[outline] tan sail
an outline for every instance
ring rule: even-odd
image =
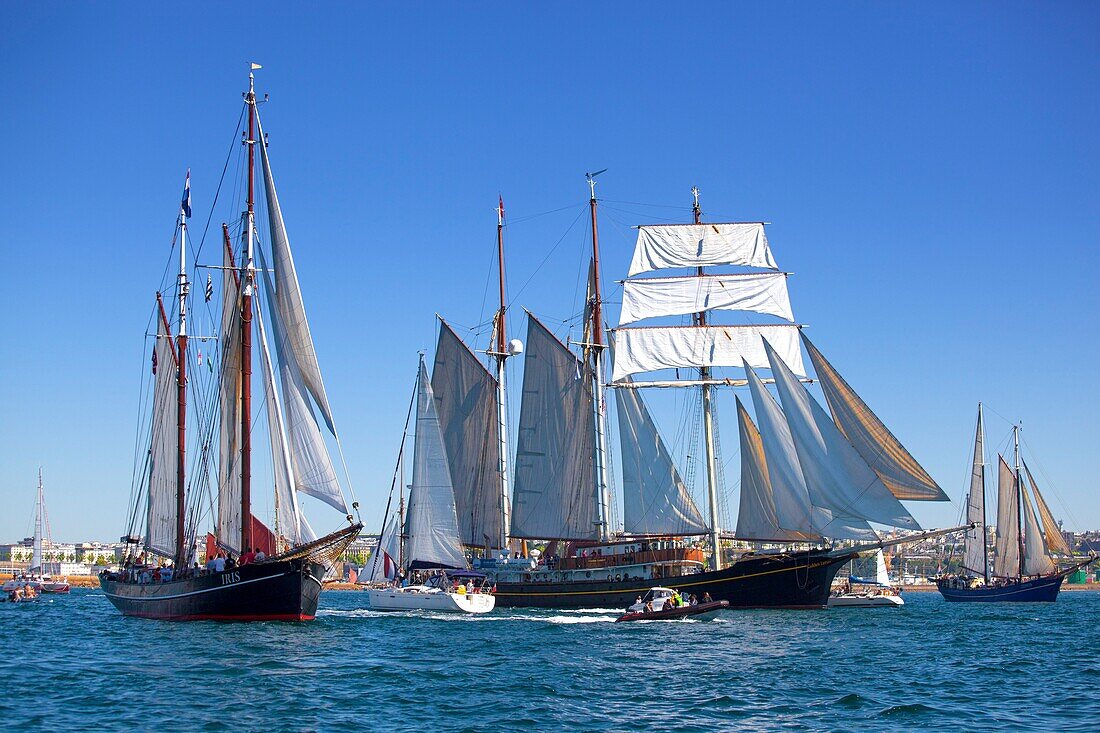
[[[1059,526],[1040,492],[1026,461],[1023,466],[1035,498],[1047,544],[1051,552],[1068,556],[1072,556],[1072,550],[1066,542]]]

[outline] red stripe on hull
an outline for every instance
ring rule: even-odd
[[[269,614],[247,615],[215,614],[202,614],[183,616],[162,616],[155,614],[128,613],[127,616],[170,621],[200,621],[204,620],[217,621],[235,621],[242,622],[265,621],[278,621],[301,622],[315,620],[315,616],[303,614]]]

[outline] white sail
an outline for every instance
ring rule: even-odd
[[[790,303],[785,273],[754,273],[729,275],[706,275],[628,280],[623,283],[623,301],[618,325],[624,325],[652,317],[682,315],[713,310],[745,311],[776,316],[793,322],[794,318]]]
[[[1000,577],[1020,577],[1019,507],[1017,493],[1018,489],[1013,471],[1003,459],[999,456],[998,495],[998,506],[993,574]]]
[[[262,361],[262,372],[276,499],[276,535],[284,537],[295,545],[303,542],[298,502],[290,469],[291,462],[289,445],[283,420],[263,314],[263,308],[257,308],[256,312],[259,331]]]
[[[639,226],[638,240],[628,275],[632,276],[645,272],[665,268],[696,267],[712,265],[737,265],[777,269],[769,247],[762,223],[728,223],[724,224],[687,224]]]
[[[887,586],[891,584],[884,556],[882,549],[878,549],[875,554],[875,561],[876,573],[875,578],[877,583],[881,585]]]
[[[423,360],[419,369],[412,482],[407,513],[407,528],[406,561],[409,568],[441,567],[462,568],[467,566],[460,540],[453,489],[447,455],[432,389]]]
[[[296,490],[319,499],[345,514],[348,509],[331,457],[309,400],[308,386],[299,368],[299,363],[290,352],[291,342],[282,319],[282,310],[276,306],[271,311],[272,334],[279,363],[279,373],[284,413],[283,427],[289,443],[292,474]],[[276,265],[275,286],[274,292],[261,252],[260,257],[268,303],[278,303],[278,270]]]
[[[511,534],[514,538],[592,540],[599,539],[596,509],[598,502],[595,472],[594,402],[586,367],[534,317],[529,315],[521,409],[516,460]]]
[[[768,362],[763,343],[768,342],[800,376],[805,374],[798,338],[798,327],[794,325],[639,327],[616,329],[617,350],[613,371],[613,382],[634,374],[670,368],[695,368],[721,366],[739,367],[746,361],[751,367],[768,368]]]
[[[948,501],[948,496],[936,483],[803,333],[802,338],[837,426],[895,497],[902,500],[919,501]]]
[[[865,520],[842,507],[834,511],[828,503],[828,496],[807,485],[786,417],[776,400],[767,390],[753,369],[746,365],[746,373],[759,426],[778,523],[781,528],[809,535],[818,535],[835,538],[872,540],[877,536]]]
[[[976,525],[965,531],[963,567],[972,573],[983,576],[987,574],[987,558],[985,516],[984,436],[981,414],[979,407],[979,417],[976,431],[970,488],[967,497],[967,523]]]
[[[617,392],[616,400],[622,457],[624,528],[627,533],[642,535],[705,535],[709,530],[678,471],[643,401],[639,390],[623,389]]]
[[[741,453],[741,483],[736,535],[741,540],[806,541],[814,539],[813,535],[781,528],[760,433],[738,397],[736,401],[738,417]]]
[[[765,343],[773,374],[807,485],[826,500],[825,506],[834,511],[872,522],[909,529],[920,529],[919,525],[856,451],[771,346]]]
[[[1025,461],[1023,467],[1035,498],[1048,547],[1050,551],[1072,557],[1072,551],[1061,532],[1061,528],[1051,512],[1041,493]]]
[[[234,263],[231,252],[226,247],[223,260],[223,297],[220,338],[221,348],[221,371],[219,389],[220,416],[217,539],[220,544],[238,552],[242,534],[241,469],[240,459],[241,439],[240,407],[241,403],[241,349],[240,290],[237,271],[232,268]]]
[[[156,359],[156,372],[154,380],[151,432],[147,521],[145,549],[164,556],[174,556],[176,547],[177,513],[177,369],[172,338],[162,317],[157,315],[158,328],[154,352]]]
[[[500,445],[497,406],[497,382],[445,321],[440,318],[440,330],[432,373],[432,385],[449,460],[461,538],[465,545],[499,544],[501,533]]]
[[[282,327],[283,338],[287,341],[280,352],[295,360],[301,383],[316,402],[331,432],[335,434],[334,422],[322,379],[286,230],[270,166],[266,142],[259,145],[264,176],[270,233],[270,243],[276,282],[275,305]],[[261,125],[259,140],[265,141]]]
[[[1024,557],[1023,570],[1025,575],[1044,575],[1054,573],[1056,569],[1054,562],[1050,556],[1028,493],[1026,489],[1026,479],[1021,478],[1022,503],[1024,508]]]
[[[391,512],[387,517],[376,549],[368,561],[369,573],[367,580],[372,583],[384,583],[389,580],[394,580],[399,569],[400,557],[400,530],[397,512]]]

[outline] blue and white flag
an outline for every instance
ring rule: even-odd
[[[205,301],[209,303],[213,295],[214,289],[212,282],[212,276],[208,274],[208,278],[205,287]]]
[[[191,207],[190,184],[190,171],[188,168],[185,180],[185,186],[181,203],[181,210],[186,218],[190,218],[192,214]]]

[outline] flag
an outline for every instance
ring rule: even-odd
[[[152,351],[152,373],[155,375],[157,371],[158,362],[156,350]]]
[[[499,199],[498,208],[498,221],[503,222],[505,215],[505,211],[502,196],[498,194],[498,201]]]
[[[188,168],[185,180],[185,186],[181,203],[181,209],[185,218],[190,218],[192,214],[191,207],[190,184],[190,171]]]
[[[262,68],[262,65],[258,64],[259,63],[252,62],[250,66],[251,66],[251,70],[257,70]]]
[[[208,273],[208,278],[205,287],[205,301],[209,303],[213,295],[214,290],[212,282],[212,276]]]
[[[198,358],[198,364],[200,365],[203,363],[203,359],[201,349],[198,353],[197,360]]]

